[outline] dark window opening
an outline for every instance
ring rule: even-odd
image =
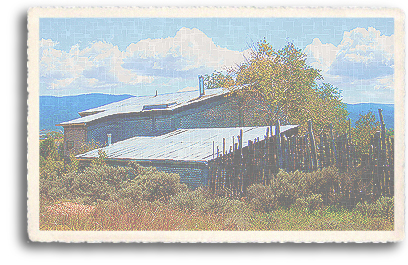
[[[67,149],[73,149],[74,147],[74,141],[67,141]]]

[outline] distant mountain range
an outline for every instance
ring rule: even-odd
[[[123,100],[132,97],[131,95],[116,95],[93,93],[95,94],[86,94],[74,96],[65,96],[61,97],[49,96],[40,96],[40,130],[45,131],[62,131],[61,127],[54,125],[80,117],[78,112],[101,106],[107,104]],[[379,120],[378,111],[380,107],[383,111],[384,120],[387,128],[394,128],[394,104],[363,103],[358,104],[347,104],[347,110],[349,111],[351,120],[353,125],[359,118],[359,114],[364,114],[370,111],[375,115],[377,120]]]
[[[55,125],[63,122],[75,119],[80,117],[79,112],[104,105],[126,99],[132,97],[131,95],[115,95],[95,93],[91,94],[85,94],[73,96],[65,96],[61,97],[49,96],[40,96],[40,130],[49,131],[62,131],[62,127],[56,126]]]
[[[360,114],[365,114],[371,111],[375,116],[378,121],[380,120],[379,115],[378,109],[382,109],[383,111],[382,112],[386,128],[391,129],[395,128],[394,127],[394,104],[389,104],[367,103],[360,103],[358,104],[347,104],[347,111],[348,109],[350,120],[351,118],[352,126],[360,117],[359,113]]]

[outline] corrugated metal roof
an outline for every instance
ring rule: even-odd
[[[98,157],[98,152],[100,149],[105,152],[109,159],[148,160],[146,161],[159,160],[188,161],[201,162],[207,162],[213,158],[213,141],[215,145],[215,153],[218,146],[221,153],[223,146],[223,138],[225,138],[227,152],[233,143],[233,136],[236,144],[238,142],[237,137],[240,133],[241,128],[243,131],[243,147],[248,146],[248,140],[253,140],[258,137],[263,140],[268,127],[237,127],[235,128],[213,128],[191,129],[180,129],[160,136],[144,137],[135,137],[122,141],[116,143],[109,146],[91,151],[77,156],[77,158],[93,158]],[[298,126],[297,125],[287,125],[281,127],[281,133]],[[272,126],[272,134],[274,135],[276,129]]]
[[[219,88],[217,89],[209,89],[205,90],[205,95],[199,97],[199,91],[194,91],[182,92],[165,94],[154,96],[149,96],[133,97],[122,101],[116,102],[81,112],[81,115],[92,114],[77,119],[61,123],[60,125],[65,125],[85,123],[105,117],[117,114],[135,113],[153,111],[157,108],[153,106],[161,106],[160,110],[173,110],[193,103],[198,102],[217,96],[222,95],[227,93],[229,89]]]

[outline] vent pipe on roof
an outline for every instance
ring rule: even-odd
[[[107,134],[108,142],[108,146],[111,146],[112,145],[112,141],[111,138],[112,134]]]
[[[199,89],[200,97],[204,95],[205,94],[204,87],[204,78],[203,76],[199,76]]]

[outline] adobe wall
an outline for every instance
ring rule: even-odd
[[[239,114],[238,107],[230,101],[225,98],[218,101],[205,104],[199,107],[180,112],[173,117],[173,123],[176,128],[188,129],[199,128],[218,128],[235,127],[239,126]]]
[[[119,115],[108,117],[102,120],[94,121],[87,125],[87,141],[90,142],[94,141],[102,145],[107,145],[107,134],[112,134],[112,144],[136,136],[150,136],[161,135],[177,129],[210,128],[219,128],[261,125],[251,123],[254,119],[254,113],[262,113],[255,103],[251,109],[247,109],[240,114],[239,105],[230,98],[220,98],[217,100],[204,102],[203,104],[174,111],[166,115],[157,115],[157,112],[148,114],[158,116],[141,116],[137,114]]]
[[[112,143],[113,143],[133,137],[138,136],[150,136],[153,134],[152,127],[152,119],[149,117],[128,117],[121,115],[117,115],[103,121],[97,121],[92,123],[87,126],[87,138],[88,142],[94,141],[101,145],[107,145],[107,134],[112,134]]]
[[[72,153],[77,153],[81,151],[87,143],[87,131],[85,127],[86,126],[65,126],[64,129],[64,155],[67,156]]]

